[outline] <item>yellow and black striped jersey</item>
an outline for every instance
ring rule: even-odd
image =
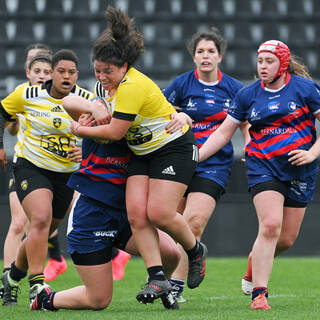
[[[21,146],[21,141],[23,141],[22,134],[26,127],[26,119],[25,115],[20,113],[21,114],[17,114],[19,122],[19,129],[17,135],[17,142],[14,148],[15,152],[15,157],[17,157],[17,150],[20,150]],[[31,86],[31,85],[29,81],[27,81],[17,86],[16,89],[23,86]]]
[[[5,112],[6,116],[12,119],[24,117],[24,120],[20,129],[21,131],[18,137],[17,149],[15,146],[15,155],[26,159],[38,167],[57,172],[72,172],[78,169],[78,164],[69,160],[67,151],[71,148],[70,142],[77,144],[77,137],[72,134],[70,128],[70,124],[71,118],[62,106],[62,99],[58,99],[54,98],[49,95],[52,80],[50,80],[41,85],[24,85],[19,86],[9,95],[1,101],[1,105]],[[69,95],[78,95],[88,99],[93,98],[93,93],[86,90],[75,85]]]
[[[173,106],[167,100],[157,85],[149,78],[131,66],[119,85],[114,96],[109,99],[114,111],[113,116],[115,118],[132,121],[131,125],[125,137],[129,147],[136,155],[143,155],[152,152],[181,136],[188,130],[188,125],[172,134],[166,132],[165,128],[171,120],[171,115],[176,112]]]
[[[107,98],[109,97],[108,92],[109,91],[105,90],[99,81],[97,81],[94,87],[94,94],[96,97]]]

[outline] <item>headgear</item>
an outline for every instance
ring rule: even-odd
[[[280,62],[279,69],[272,82],[276,81],[279,77],[287,71],[289,65],[290,57],[290,51],[287,45],[284,43],[280,41],[276,40],[270,40],[265,42],[260,45],[258,51],[258,55],[262,52],[268,52],[272,53],[277,56]]]

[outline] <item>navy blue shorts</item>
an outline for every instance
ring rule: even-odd
[[[112,252],[112,248],[116,247],[123,250],[124,249],[132,234],[126,211],[111,207],[96,200],[81,194],[76,200],[69,216],[67,238],[68,251],[77,265],[95,265],[107,263],[111,260]],[[90,260],[85,258],[91,257]]]
[[[285,200],[284,206],[286,207],[303,208],[307,207],[308,203],[313,199],[313,196],[315,189],[316,176],[311,176],[301,180],[281,181],[273,177],[264,177],[263,181],[256,184],[249,188],[249,190],[253,198],[257,194],[263,191],[269,190],[273,190],[279,192],[284,196]],[[253,179],[252,178],[250,182],[250,176],[249,181],[250,183]]]

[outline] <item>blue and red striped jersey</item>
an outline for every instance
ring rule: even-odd
[[[250,131],[251,141],[246,147],[246,161],[248,174],[253,175],[268,175],[276,177],[283,181],[287,181],[307,177],[315,174],[318,168],[317,161],[301,166],[297,166],[291,165],[288,161],[288,153],[292,150],[299,149],[308,150],[314,143],[316,139],[315,116],[320,110],[320,88],[314,81],[298,76],[287,73],[285,85],[278,90],[271,90],[264,87],[263,83],[259,80],[247,86],[239,91],[233,103],[228,111],[228,115],[236,121],[243,121],[248,120],[251,125]]]
[[[202,82],[199,78],[196,70],[192,70],[176,77],[169,87],[164,90],[164,94],[170,103],[178,107],[192,118],[193,122],[192,131],[193,131],[199,148],[204,144],[207,139],[221,124],[227,115],[227,111],[235,95],[242,85],[239,81],[218,70],[218,81],[212,83]],[[210,179],[210,174],[214,174],[217,169],[230,171],[233,163],[233,149],[231,141],[217,153],[199,164],[196,170],[196,174]],[[226,181],[217,181],[224,187],[226,187]]]
[[[87,196],[113,207],[121,209],[125,209],[125,188],[127,176],[127,169],[130,158],[130,152],[125,141],[126,140],[115,141],[106,144],[98,143],[91,139],[84,138],[82,144],[82,154],[83,158],[80,169],[71,175],[68,184],[68,186]]]

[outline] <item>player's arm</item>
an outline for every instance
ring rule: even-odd
[[[128,120],[112,117],[110,124],[106,125],[101,125],[93,127],[83,126],[76,122],[71,122],[71,129],[74,134],[80,137],[93,138],[98,139],[119,140],[123,138],[130,127],[132,120]]]
[[[287,160],[293,165],[299,166],[304,165],[310,163],[317,159],[320,155],[320,137],[318,137],[314,144],[312,146],[309,150],[298,149],[290,151],[288,154],[291,157]],[[318,120],[319,122],[320,120],[320,112],[315,115],[315,116]]]
[[[240,125],[240,123],[228,116],[227,117],[216,131],[213,132],[206,141],[201,147],[199,153],[199,160],[200,162],[205,160],[214,154],[230,141],[233,135],[236,130]]]
[[[101,98],[96,98],[93,100],[88,100],[82,97],[78,96],[68,96],[62,99],[62,104],[65,109],[72,118],[77,122],[82,114],[92,114],[94,118],[98,124],[105,124],[110,122],[111,115],[106,105]]]

